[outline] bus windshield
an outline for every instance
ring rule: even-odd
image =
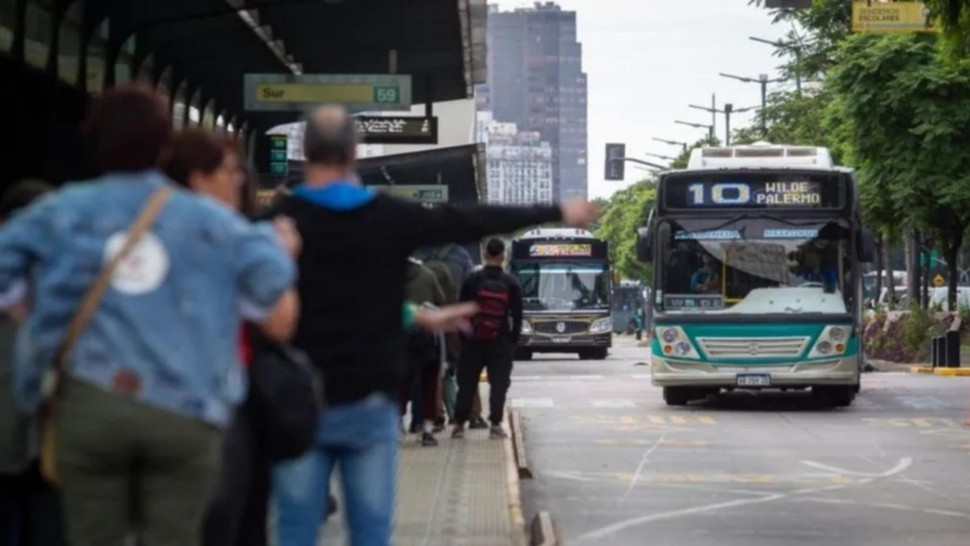
[[[737,314],[804,313],[845,314],[851,308],[854,295],[851,264],[849,231],[835,223],[795,226],[754,219],[745,219],[708,229],[688,221],[673,221],[663,252],[662,291],[657,293],[657,306],[665,312],[686,313],[733,313]]]
[[[608,263],[592,264],[561,262],[545,263],[521,263],[516,266],[515,273],[522,286],[525,311],[563,311],[608,309],[610,302],[610,277]]]

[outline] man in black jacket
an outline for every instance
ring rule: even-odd
[[[520,337],[523,318],[523,300],[521,287],[515,278],[504,272],[505,254],[505,243],[499,239],[490,239],[486,246],[486,267],[470,276],[461,287],[460,301],[477,302],[481,310],[473,321],[473,328],[464,340],[458,374],[458,392],[455,423],[452,438],[463,438],[475,394],[478,390],[479,378],[483,370],[487,369],[490,388],[489,405],[490,438],[504,438],[508,436],[501,426],[506,397],[510,385],[514,351]],[[489,326],[487,322],[490,306],[497,329]]]
[[[325,377],[328,407],[321,416],[316,446],[301,458],[278,466],[274,472],[274,489],[278,512],[277,543],[289,546],[314,546],[334,464],[339,462],[352,545],[384,546],[390,543],[400,418],[396,401],[403,383],[405,339],[402,314],[406,260],[419,247],[450,242],[474,242],[489,234],[510,232],[532,225],[556,221],[580,227],[595,219],[596,209],[590,203],[579,201],[560,206],[439,208],[431,209],[362,188],[355,172],[357,136],[352,118],[340,107],[323,107],[312,114],[307,123],[304,145],[306,183],[297,187],[276,211],[293,219],[305,243],[299,259],[299,290],[302,312],[294,343],[306,352]]]

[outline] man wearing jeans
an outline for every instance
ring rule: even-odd
[[[274,496],[278,515],[276,540],[280,546],[315,546],[333,469],[339,465],[344,496],[341,507],[348,520],[353,546],[384,546],[390,544],[399,429],[398,396],[404,380],[404,333],[401,314],[407,258],[419,247],[450,242],[475,241],[491,233],[511,232],[530,225],[560,221],[581,226],[595,218],[595,207],[585,202],[572,202],[561,206],[441,208],[427,209],[420,205],[364,189],[355,173],[357,135],[352,118],[341,108],[324,106],[307,119],[304,146],[306,181],[277,207],[277,212],[293,218],[305,244],[299,260],[299,291],[303,311],[294,341],[324,373],[328,406],[320,418],[315,447],[299,459],[281,464],[274,471]]]

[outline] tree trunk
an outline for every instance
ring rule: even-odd
[[[952,240],[942,245],[944,256],[947,262],[948,280],[948,292],[947,299],[949,312],[959,312],[958,291],[958,287],[959,266],[958,259],[961,248],[964,235],[963,229],[954,231]]]
[[[889,309],[895,309],[896,305],[897,297],[895,279],[892,273],[892,245],[888,237],[884,239],[883,259],[885,260],[885,269],[889,271],[890,277],[888,281],[888,299]]]
[[[907,297],[910,305],[919,302],[920,274],[918,244],[918,232],[912,231],[904,236],[904,240],[907,275]]]
[[[885,237],[884,235],[880,234],[876,242],[875,254],[876,264],[876,275],[874,293],[872,300],[874,304],[878,303],[882,292],[884,268],[883,267],[883,248]]]

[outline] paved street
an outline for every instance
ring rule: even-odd
[[[940,378],[897,373],[865,374],[861,396],[849,409],[827,410],[813,408],[807,396],[796,394],[755,396],[742,392],[683,408],[666,408],[659,389],[651,386],[647,366],[636,366],[648,353],[625,338],[606,362],[579,362],[572,356],[539,356],[535,362],[517,362],[511,395],[513,406],[522,417],[528,455],[536,479],[523,481],[522,489],[527,519],[540,510],[551,511],[566,545],[607,544],[781,546],[791,544],[964,546],[970,542],[970,428],[962,424],[970,406],[970,378]]]

